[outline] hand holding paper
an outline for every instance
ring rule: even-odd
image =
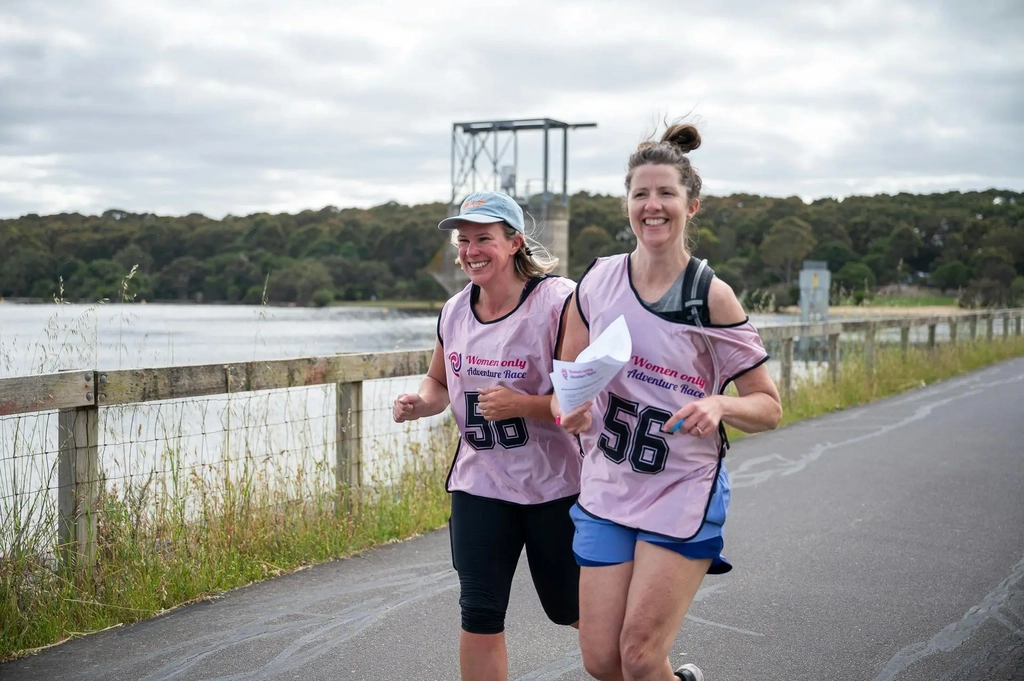
[[[620,369],[628,362],[632,352],[631,338],[624,317],[620,315],[596,338],[578,356],[574,362],[553,360],[554,371],[550,375],[559,406],[564,414],[569,412],[597,396]]]

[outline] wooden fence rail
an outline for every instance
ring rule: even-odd
[[[339,485],[356,486],[361,481],[363,381],[421,375],[427,372],[431,350],[421,350],[220,364],[109,371],[69,371],[53,374],[0,379],[0,416],[58,410],[58,503],[61,541],[67,548],[66,559],[89,564],[95,557],[96,501],[99,496],[98,428],[100,407],[327,384],[336,384],[336,474]],[[872,369],[879,331],[899,328],[902,353],[908,352],[911,328],[928,327],[927,348],[935,347],[937,325],[947,324],[951,343],[959,339],[958,329],[966,323],[971,341],[976,341],[979,321],[987,322],[987,341],[993,341],[995,320],[1002,319],[1003,336],[1021,335],[1024,309],[1017,308],[932,316],[908,316],[770,326],[759,329],[763,341],[781,343],[780,390],[785,397],[791,393],[794,341],[800,338],[826,337],[831,380],[837,381],[841,334],[862,333],[866,365]]]

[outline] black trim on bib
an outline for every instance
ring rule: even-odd
[[[590,326],[589,321],[583,311],[580,302],[580,296],[581,286],[585,278],[598,262],[599,258],[595,258],[586,269],[580,277],[576,285],[576,290],[574,293],[577,310],[586,328],[589,330]]]
[[[459,455],[461,448],[462,439],[461,434],[457,442],[455,450],[445,482],[445,488],[446,492],[451,493],[450,483]]]
[[[556,330],[556,341],[552,357],[556,358],[560,357],[562,341],[563,340],[562,336],[564,328],[564,322],[566,317],[566,313],[575,291],[568,296],[567,296],[563,304]]]
[[[558,278],[559,275],[549,274],[539,277],[534,277],[527,280],[520,297],[515,307],[511,311],[499,318],[486,322],[481,320],[477,314],[474,305],[478,302],[481,289],[475,284],[471,284],[469,309],[478,323],[487,325],[497,323],[506,319],[518,311],[531,293],[543,281],[550,278]]]
[[[770,355],[766,353],[764,357],[751,366],[744,369],[733,376],[726,379],[722,384],[719,394],[724,395],[727,386],[738,378],[764,364],[770,359]],[[728,439],[724,421],[719,421],[719,429],[722,445],[719,456],[724,457],[731,444]]]

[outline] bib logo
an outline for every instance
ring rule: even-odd
[[[564,380],[568,380],[568,372],[564,367],[561,371]]]
[[[462,354],[454,351],[447,356],[452,369],[453,374],[459,378],[462,365]]]

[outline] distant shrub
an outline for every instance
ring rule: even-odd
[[[313,293],[310,303],[316,307],[325,307],[331,304],[335,298],[335,294],[333,290],[325,288],[321,288]]]

